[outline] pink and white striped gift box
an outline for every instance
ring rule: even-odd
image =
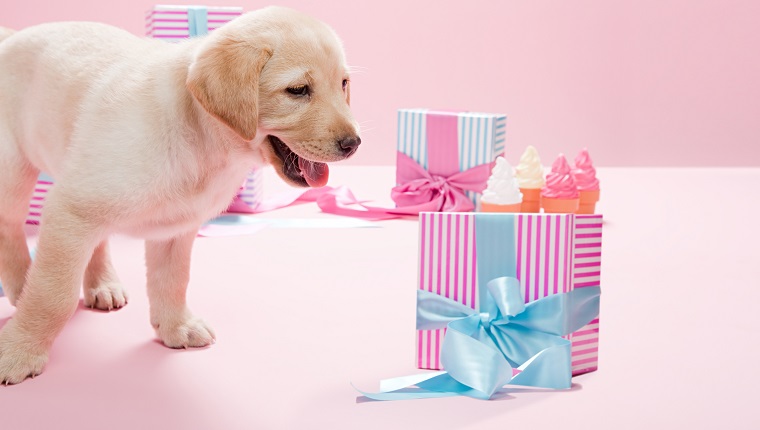
[[[31,200],[30,199],[28,214],[26,220],[26,224],[39,225],[41,221],[41,216],[44,202],[48,192],[53,185],[53,179],[42,172],[38,178]]]
[[[151,10],[147,11],[145,16],[146,22],[145,27],[147,36],[171,42],[176,42],[189,38],[191,33],[189,23],[188,10],[193,6],[181,5],[155,5]],[[221,7],[209,6],[205,8],[207,12],[207,25],[209,33],[242,14],[242,7]]]
[[[431,174],[447,177],[454,173],[465,171],[474,167],[491,162],[504,153],[507,117],[502,114],[436,111],[427,109],[399,109],[398,114],[397,150],[411,158]],[[474,207],[479,208],[479,193],[472,191],[464,192],[472,200]]]
[[[567,292],[573,289],[600,285],[602,215],[547,214],[526,214],[487,214],[491,216],[512,217],[515,240],[514,249],[504,250],[504,262],[509,261],[522,285],[526,303],[554,294]],[[475,213],[427,213],[420,213],[420,236],[418,288],[442,295],[475,309],[479,308],[478,279],[478,259],[476,253]],[[598,340],[599,318],[567,337],[572,341],[572,370],[574,375],[596,370],[598,363]],[[417,330],[416,363],[419,369],[441,369],[440,350],[446,330]]]

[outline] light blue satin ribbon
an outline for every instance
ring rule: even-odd
[[[599,315],[600,287],[579,288],[567,293],[556,294],[525,304],[519,281],[515,277],[516,268],[515,257],[514,216],[506,214],[487,214],[479,213],[475,215],[475,234],[478,263],[478,310],[431,292],[418,289],[417,316],[417,330],[447,329],[441,350],[442,371],[391,379],[382,381],[380,393],[361,392],[368,398],[378,400],[393,400],[456,396],[461,395],[488,400],[506,384],[558,389],[571,388],[571,342],[561,337],[579,329]]]
[[[207,7],[203,6],[189,6],[187,11],[188,17],[189,37],[192,37],[204,35],[208,33],[208,14]]]

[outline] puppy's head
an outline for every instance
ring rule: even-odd
[[[187,88],[205,109],[245,139],[254,143],[265,161],[273,165],[278,174],[288,183],[299,186],[323,186],[329,177],[326,162],[342,160],[353,155],[361,142],[357,125],[349,109],[350,81],[341,43],[333,30],[323,23],[290,9],[271,7],[243,15],[211,34],[203,43],[189,71]]]

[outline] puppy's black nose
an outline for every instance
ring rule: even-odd
[[[349,156],[353,154],[361,143],[361,138],[357,136],[350,136],[342,139],[338,141],[338,145],[342,152],[347,156]]]

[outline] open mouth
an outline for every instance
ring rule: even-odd
[[[276,156],[282,161],[282,170],[284,175],[296,183],[302,186],[321,187],[327,183],[329,175],[329,168],[327,164],[320,162],[311,161],[299,156],[294,152],[283,142],[275,136],[269,135],[269,140]]]

